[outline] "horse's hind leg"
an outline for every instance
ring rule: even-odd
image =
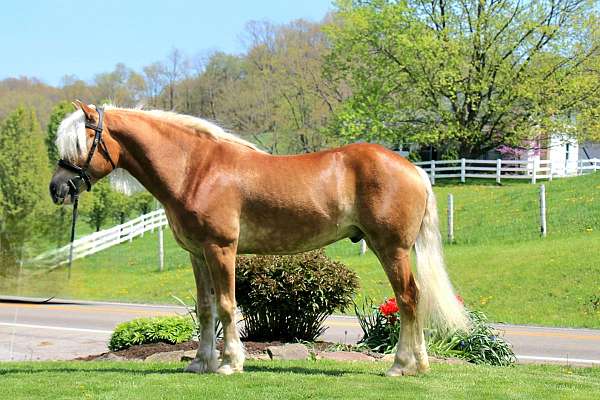
[[[185,371],[199,373],[216,371],[218,366],[218,351],[216,350],[215,335],[215,314],[216,314],[212,280],[207,264],[203,255],[197,256],[191,254],[191,259],[196,283],[197,293],[197,314],[200,331],[200,340],[198,350],[195,359],[186,367]]]
[[[394,249],[374,249],[382,264],[394,291],[401,315],[401,330],[393,366],[386,374],[390,376],[409,375],[427,371],[429,367],[428,360],[422,327],[417,318],[418,288],[413,276],[410,263],[410,249],[398,247]]]
[[[215,287],[217,310],[218,315],[223,327],[223,335],[224,345],[221,364],[217,370],[218,373],[225,374],[230,374],[243,371],[244,355],[243,347],[238,335],[235,318],[236,305],[235,296],[235,260],[237,247],[233,243],[229,245],[205,244],[205,257],[211,273]]]

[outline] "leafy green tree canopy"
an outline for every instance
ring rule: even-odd
[[[58,128],[63,119],[70,113],[74,111],[72,106],[69,102],[61,101],[53,108],[47,128],[47,134],[45,141],[48,153],[48,157],[51,169],[55,167],[59,158],[58,150],[55,143],[57,135]]]
[[[509,0],[440,0],[436,1],[342,0],[337,3],[338,12],[327,29],[333,47],[325,68],[328,75],[349,85],[352,95],[338,112],[334,129],[349,141],[358,139],[402,143],[434,144],[445,154],[476,157],[503,144],[518,145],[527,140],[555,133],[591,138],[598,127],[600,76],[600,27],[597,1],[553,0],[531,1]]]
[[[0,124],[0,227],[0,252],[3,260],[16,258],[22,255],[23,247],[26,240],[35,237],[39,227],[38,221],[48,210],[51,205],[47,192],[47,186],[50,176],[48,165],[47,153],[44,144],[44,137],[34,112],[32,109],[20,107],[7,116],[5,120]]]
[[[93,187],[91,192],[87,193],[83,196],[82,209],[86,215],[88,224],[96,231],[100,230],[110,216],[112,209],[112,199],[114,192],[110,186],[110,183],[106,180],[99,180]]]

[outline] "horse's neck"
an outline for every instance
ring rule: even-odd
[[[110,127],[116,139],[121,144],[121,159],[119,165],[132,175],[164,205],[182,198],[185,193],[187,175],[186,171],[189,166],[192,149],[202,148],[202,152],[209,152],[214,143],[200,135],[193,135],[183,129],[176,129],[172,124],[164,123],[153,117],[139,113],[129,112],[123,112],[114,119],[114,124]],[[203,156],[195,150],[194,158]],[[207,142],[199,145],[199,141]]]

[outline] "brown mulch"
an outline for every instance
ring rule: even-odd
[[[102,358],[108,354],[111,354],[128,359],[144,359],[150,355],[157,353],[181,350],[187,351],[188,350],[196,350],[198,347],[198,343],[193,341],[188,341],[178,344],[172,344],[161,342],[149,344],[136,345],[126,349],[117,351],[104,353],[96,355],[88,355],[90,356],[76,358],[76,360],[91,361],[98,358]]]
[[[91,361],[104,358],[110,354],[127,359],[144,359],[149,356],[156,353],[175,351],[181,350],[185,351],[192,350],[197,350],[198,346],[198,341],[188,341],[178,344],[170,344],[162,342],[149,344],[138,345],[122,350],[77,358],[74,360],[85,361]],[[265,354],[267,346],[278,346],[284,344],[278,341],[266,342],[243,341],[244,347],[248,355],[256,355]],[[313,344],[317,352],[323,351],[331,347],[334,343],[324,342],[317,342]],[[222,352],[223,344],[220,339],[217,343],[217,349]]]
[[[75,360],[83,361],[104,360],[120,359],[137,360],[143,360],[153,354],[163,352],[197,350],[198,346],[198,341],[189,341],[178,344],[170,344],[162,342],[150,344],[137,345],[123,350],[76,358]],[[283,345],[284,343],[278,341],[266,342],[243,341],[247,356],[256,356],[265,354],[267,347]],[[357,351],[350,346],[343,346],[329,342],[314,342],[309,345],[309,350],[319,353],[330,351]],[[446,364],[467,363],[463,360],[455,359],[437,358],[430,355],[430,362],[444,363]],[[385,355],[369,351],[361,351],[375,359],[380,359]],[[217,340],[217,349],[222,352],[223,346],[222,340]]]

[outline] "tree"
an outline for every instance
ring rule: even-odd
[[[135,204],[134,203],[133,198],[117,191],[113,191],[111,194],[110,211],[111,216],[115,219],[118,224],[124,224],[131,213]]]
[[[96,232],[100,230],[110,215],[113,206],[111,201],[113,193],[114,193],[107,180],[101,180],[94,185],[91,192],[81,198],[86,200],[84,200],[82,209],[87,217],[87,222]]]
[[[144,77],[126,66],[122,63],[118,63],[113,71],[108,73],[103,73],[95,75],[95,97],[103,101],[109,101],[120,106],[135,106],[141,101],[144,94],[147,91]]]
[[[395,1],[388,0],[356,1],[338,1],[339,14],[327,28],[332,44],[327,70],[332,77],[349,85],[353,94],[337,114],[334,131],[349,140],[376,140],[393,144],[406,143],[432,144],[448,156],[476,157],[501,145],[522,145],[524,141],[557,133],[590,134],[589,122],[598,112],[598,91],[600,87],[598,10],[593,2],[581,0],[548,0],[533,2],[514,0],[417,0]]]
[[[34,109],[36,113],[36,117],[41,126],[46,126],[53,106],[61,96],[61,90],[57,88],[50,86],[35,78],[21,77],[19,78],[8,78],[0,81],[0,119],[3,119],[20,106],[24,106]]]
[[[291,133],[290,152],[307,152],[318,151],[326,145],[328,137],[323,134],[323,128],[326,127],[331,113],[337,105],[337,99],[335,91],[322,76],[322,70],[323,58],[328,51],[328,42],[322,30],[322,24],[311,23],[303,20],[297,20],[277,28],[274,65],[275,75],[282,111],[279,122],[281,129]]]
[[[70,113],[73,112],[73,107],[69,102],[61,101],[53,108],[47,128],[47,134],[45,140],[48,156],[50,168],[55,168],[60,157],[55,143],[57,135],[58,128],[63,119]]]
[[[146,191],[142,191],[133,195],[132,200],[133,208],[143,215],[149,213],[155,206],[156,201],[152,194]]]
[[[61,98],[65,101],[70,102],[76,99],[83,99],[89,102],[95,102],[99,100],[95,97],[94,93],[94,87],[89,85],[84,81],[78,78],[74,75],[65,75],[61,78],[60,85],[62,93]]]
[[[41,221],[45,221],[44,215],[48,213],[50,203],[47,192],[47,186],[50,176],[47,154],[44,144],[44,137],[33,110],[21,106],[7,116],[5,120],[0,124],[0,226],[0,260],[2,264],[2,272],[7,272],[6,268],[14,266],[17,259],[24,257],[25,246],[38,236]]]
[[[184,74],[187,69],[187,64],[184,56],[180,50],[173,48],[168,55],[161,71],[164,77],[164,81],[166,82],[167,98],[167,105],[169,110],[174,110],[175,106],[176,85],[178,81]]]
[[[158,98],[164,89],[165,84],[164,79],[164,67],[160,62],[156,62],[143,68],[143,77],[145,81],[145,85],[146,91],[145,96],[147,101],[149,105],[155,108],[159,106]]]
[[[216,52],[209,59],[198,81],[205,95],[203,105],[209,105],[207,115],[225,122],[238,132],[248,136],[273,153],[310,152],[323,148],[329,138],[323,134],[323,128],[327,126],[331,111],[339,103],[321,74],[323,57],[328,51],[327,41],[321,29],[322,25],[299,20],[284,25],[276,25],[266,22],[250,22],[246,28],[246,40],[247,52],[242,56],[234,56]]]

